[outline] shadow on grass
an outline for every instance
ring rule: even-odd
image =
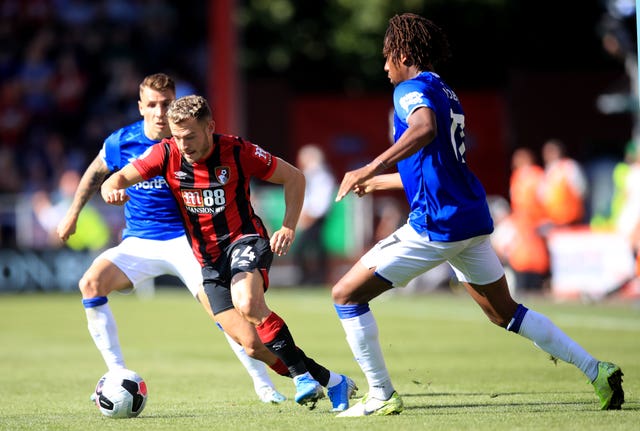
[[[479,409],[486,408],[495,413],[495,408],[518,408],[521,412],[523,407],[530,407],[526,411],[533,412],[544,411],[549,412],[548,406],[575,406],[581,411],[600,411],[599,404],[595,395],[592,401],[579,400],[587,393],[574,391],[522,392],[511,392],[492,393],[484,392],[451,392],[405,393],[401,394],[402,399],[415,398],[431,398],[440,397],[444,398],[461,397],[485,397],[492,400],[499,398],[524,396],[537,398],[549,394],[556,397],[562,394],[577,398],[573,401],[564,401],[560,400],[548,401],[515,401],[499,402],[495,401],[479,402],[442,402],[435,404],[427,403],[419,404],[405,403],[405,410],[416,410],[427,409],[431,410],[444,409],[453,410],[475,408]],[[640,411],[640,401],[626,399],[621,411]],[[545,407],[542,411],[539,407]]]

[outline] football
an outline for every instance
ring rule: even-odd
[[[117,369],[109,371],[101,377],[96,386],[95,391],[95,399],[96,405],[104,416],[114,418],[130,418],[138,416],[143,410],[146,404],[147,398],[147,387],[145,381],[134,371],[126,369]]]

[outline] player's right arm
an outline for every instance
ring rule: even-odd
[[[353,190],[360,197],[370,192],[385,190],[395,190],[402,189],[403,187],[400,174],[396,172],[396,173],[377,175],[355,186]]]
[[[63,219],[59,223],[57,227],[57,233],[59,238],[63,241],[67,241],[75,232],[78,218],[80,213],[83,208],[100,187],[106,177],[110,173],[100,154],[91,163],[83,175],[76,191],[71,205]]]
[[[101,195],[106,203],[114,205],[123,205],[129,200],[129,196],[125,193],[127,188],[145,179],[134,166],[130,163],[107,179],[102,185],[101,190]]]

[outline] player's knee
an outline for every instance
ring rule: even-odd
[[[78,286],[81,293],[84,298],[96,297],[95,283],[91,282],[89,277],[85,274],[79,281]]]
[[[250,302],[246,300],[242,300],[234,299],[233,302],[235,308],[243,317],[248,318],[250,315],[251,309]]]
[[[349,291],[344,284],[339,281],[339,282],[334,285],[331,292],[332,299],[334,304],[343,305],[347,304],[351,300],[351,296],[349,293]]]
[[[83,298],[92,298],[98,296],[106,296],[109,292],[103,288],[99,278],[94,275],[90,273],[85,273],[79,282],[79,288],[82,294]]]
[[[234,304],[236,309],[242,316],[245,319],[255,326],[262,322],[261,315],[260,311],[256,305],[250,301],[240,301],[235,303]]]

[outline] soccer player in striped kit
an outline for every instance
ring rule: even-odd
[[[237,341],[249,350],[261,341],[278,359],[278,365],[268,363],[281,374],[292,376],[296,389],[295,402],[313,408],[324,393],[321,386],[327,387],[333,411],[344,411],[357,388],[352,379],[327,369],[306,356],[296,344],[284,320],[267,306],[264,295],[269,285],[268,273],[274,254],[283,255],[287,253],[295,237],[295,230],[304,199],[305,178],[298,169],[260,147],[235,136],[215,134],[215,122],[208,104],[202,96],[184,96],[172,103],[167,114],[172,136],[151,148],[143,155],[109,178],[102,186],[102,195],[106,203],[123,204],[128,200],[126,188],[156,176],[163,176],[177,200],[193,251],[201,265],[204,282],[199,298],[214,318]],[[250,182],[253,177],[283,186],[286,206],[282,226],[269,236],[263,222],[253,209],[250,198]],[[256,330],[260,339],[254,338]]]
[[[108,295],[113,291],[124,291],[128,289],[141,289],[153,282],[154,277],[167,274],[179,277],[195,298],[202,283],[200,266],[191,252],[177,205],[163,178],[155,177],[129,191],[131,198],[125,208],[125,226],[122,243],[105,251],[96,258],[81,279],[79,285],[87,318],[89,331],[108,368],[125,368],[125,363],[118,335],[117,326],[108,302]],[[159,73],[146,76],[140,85],[138,108],[143,119],[117,130],[106,139],[100,152],[84,173],[71,205],[57,229],[58,235],[65,242],[75,231],[78,217],[82,209],[110,173],[118,170],[140,155],[151,146],[171,135],[165,115],[169,105],[175,98],[175,81],[166,74]],[[230,346],[253,380],[254,388],[262,402],[278,404],[287,399],[275,389],[264,363],[249,356],[243,348],[225,333]]]

